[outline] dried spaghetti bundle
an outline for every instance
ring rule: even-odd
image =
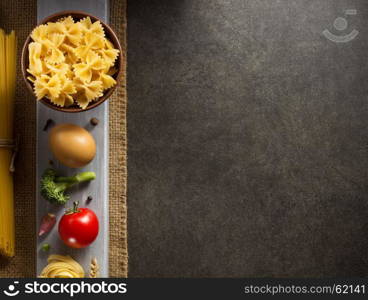
[[[0,253],[6,256],[10,257],[14,256],[15,244],[14,204],[12,167],[13,161],[13,153],[15,145],[13,134],[13,119],[14,101],[16,74],[16,38],[14,30],[9,34],[5,34],[4,30],[0,29],[0,183]]]

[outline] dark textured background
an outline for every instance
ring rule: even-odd
[[[368,4],[366,0],[286,0],[282,1],[260,0],[169,0],[143,1],[128,1],[128,93],[129,97],[128,120],[128,182],[130,277],[164,276],[168,277],[269,276],[368,276],[368,128],[368,60]],[[361,32],[354,41],[346,44],[336,44],[325,39],[321,33],[325,27],[333,32],[332,24],[336,17],[344,15],[344,9],[358,9],[358,15],[347,17],[350,25],[345,34],[355,28]]]

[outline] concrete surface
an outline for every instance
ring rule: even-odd
[[[260,0],[167,0],[141,1],[128,1],[128,91],[129,97],[128,120],[129,154],[128,183],[130,277],[262,277],[267,276],[298,277],[367,276],[368,272],[368,117],[368,33],[368,3],[364,0],[288,0],[282,1]],[[321,35],[324,28],[341,36],[357,28],[359,35],[349,43],[334,43]],[[348,19],[348,28],[340,32],[333,28],[333,22],[339,16]],[[346,15],[345,9],[357,9],[357,15]]]

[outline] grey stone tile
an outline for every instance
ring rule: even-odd
[[[128,136],[129,140],[128,163],[129,248],[131,277],[265,277],[292,277],[363,276],[367,274],[368,222],[367,184],[368,180],[368,93],[367,82],[368,74],[367,1],[301,0],[231,0],[136,1],[128,1]],[[356,28],[360,33],[352,42],[338,44],[327,40],[321,33],[325,29],[342,36]],[[339,16],[348,19],[348,28],[340,33],[333,28],[333,22]],[[345,9],[357,9],[357,15],[345,15]]]

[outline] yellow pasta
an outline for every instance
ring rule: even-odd
[[[58,97],[51,97],[51,101],[57,105],[62,107],[67,106],[67,107],[73,104],[73,98],[69,95],[77,93],[76,92],[76,88],[73,83],[70,79],[64,76],[59,76],[61,87],[60,93]]]
[[[100,73],[98,80],[102,82],[103,89],[107,89],[110,88],[116,84],[116,83],[115,79],[111,76],[107,74],[103,73]]]
[[[55,255],[50,255],[48,259],[48,264],[42,271],[39,277],[42,278],[81,278],[85,277],[85,273],[81,265],[69,256]]]
[[[88,83],[86,82],[81,81],[83,80],[77,78],[74,82],[75,85],[77,90],[76,101],[81,108],[86,108],[91,101],[103,95],[103,89],[102,82],[97,80],[96,81],[92,81]]]
[[[75,53],[75,49],[72,45],[65,43],[60,46],[60,47],[63,52],[64,52],[65,56],[65,62],[69,64],[70,65],[76,64],[79,60],[79,59]]]
[[[35,86],[36,95],[37,99],[41,99],[46,96],[50,97],[50,100],[55,99],[60,95],[61,89],[62,88],[59,76],[55,74],[51,76],[46,75],[42,75],[38,77],[37,76],[34,84]]]
[[[65,61],[65,57],[62,51],[59,49],[61,44],[64,42],[65,37],[63,34],[57,33],[51,33],[46,41],[45,39],[44,45],[47,49],[47,53],[45,57],[45,60],[50,63],[56,64],[61,63]]]
[[[41,25],[37,27],[32,31],[31,36],[32,40],[36,42],[43,43],[47,38],[48,30],[48,26],[46,25]]]
[[[41,59],[42,46],[43,45],[37,42],[33,42],[29,44],[29,69],[32,70],[32,75],[38,75],[42,73],[43,71],[43,67]]]
[[[8,35],[0,28],[0,177],[1,181],[0,196],[0,253],[10,257],[14,256],[15,248],[14,210],[13,177],[10,171],[10,167],[12,163],[13,152],[11,147],[13,143],[13,116],[16,73],[16,38],[14,30]]]
[[[101,38],[105,37],[104,36],[104,31],[102,25],[99,21],[92,23],[90,17],[86,17],[80,21],[80,23],[82,26],[82,30],[86,33],[88,32],[100,37]]]
[[[69,64],[65,63],[56,64],[48,63],[46,61],[44,70],[45,69],[44,73],[48,75],[51,75],[56,74],[60,76],[69,78],[71,77],[73,73]]]
[[[102,50],[98,50],[97,52],[103,60],[109,66],[113,66],[118,56],[119,52],[117,49],[100,49]]]
[[[78,24],[80,23],[75,23],[73,18],[70,16],[67,17],[59,19],[59,22],[63,23],[69,30],[74,24]]]
[[[102,73],[97,71],[106,70],[106,65],[101,59],[99,55],[92,51],[89,51],[88,55],[87,53],[86,61],[78,64],[74,64],[73,67],[75,71],[76,76],[85,82],[90,82],[92,78],[93,72]]]
[[[115,80],[112,76],[116,73],[115,62],[120,53],[105,36],[103,27],[100,21],[93,22],[87,17],[76,22],[70,15],[56,22],[52,22],[36,27],[32,32],[31,37],[33,41],[29,45],[29,58],[28,79],[33,85],[37,100],[46,98],[59,107],[70,106],[75,104],[82,108],[86,108],[90,102],[94,101],[103,95],[103,92],[116,84]]]
[[[86,60],[88,55],[90,51],[94,51],[102,49],[104,46],[104,41],[100,36],[96,35],[92,32],[86,32],[83,39],[82,40],[81,44],[74,50],[75,54],[82,60]]]

